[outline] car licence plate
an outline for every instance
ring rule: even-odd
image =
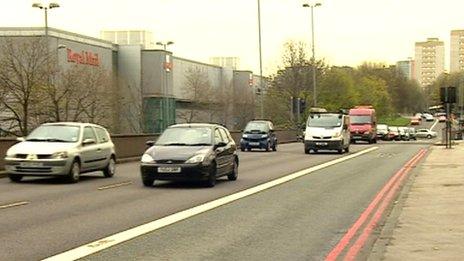
[[[329,144],[326,142],[316,142],[316,145],[319,146],[326,146]]]
[[[258,146],[261,144],[258,142],[250,142],[249,145],[252,146]]]
[[[21,162],[20,165],[22,167],[28,168],[43,167],[43,163],[39,162]]]
[[[158,167],[158,173],[179,173],[181,172],[181,168],[179,167]]]

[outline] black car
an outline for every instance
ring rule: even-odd
[[[260,149],[264,149],[267,151],[271,150],[276,151],[278,141],[274,131],[274,127],[272,122],[268,120],[255,120],[248,122],[243,132],[240,143],[240,147],[241,151],[249,151],[254,148]]]
[[[156,142],[146,142],[150,146],[145,152],[141,161],[141,175],[144,186],[153,186],[155,180],[190,181],[204,181],[209,188],[215,186],[217,177],[227,176],[229,180],[236,180],[238,176],[238,169],[239,159],[236,151],[237,147],[229,132],[225,127],[215,124],[210,124],[197,123],[193,124],[179,124],[171,126],[165,130]]]

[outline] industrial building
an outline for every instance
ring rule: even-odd
[[[154,133],[162,131],[165,127],[176,122],[199,121],[206,121],[223,123],[232,129],[239,129],[250,119],[254,117],[257,104],[256,93],[261,80],[250,71],[238,71],[231,68],[208,64],[174,56],[169,51],[154,49],[144,44],[115,44],[106,40],[86,36],[48,27],[47,34],[45,28],[0,28],[0,39],[15,39],[15,41],[27,41],[33,38],[45,38],[50,50],[56,51],[56,59],[59,69],[65,70],[74,66],[87,66],[91,68],[103,69],[111,75],[112,91],[118,98],[114,105],[112,115],[108,115],[111,119],[111,126],[107,126],[114,133]],[[125,32],[105,32],[108,37],[112,35],[117,37]],[[198,95],[208,96],[208,103],[198,99]],[[142,30],[139,35],[146,35]]]

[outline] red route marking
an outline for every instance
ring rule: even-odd
[[[414,162],[408,167],[404,173],[395,184],[384,199],[372,218],[365,228],[362,233],[357,240],[351,247],[348,251],[345,259],[350,261],[355,259],[358,253],[365,244],[368,238],[377,224],[385,210],[391,201],[396,192],[404,179],[406,178],[406,174],[411,170],[412,166],[418,162],[426,154],[423,150],[418,158],[416,158]]]
[[[425,154],[425,150],[423,148],[401,168],[388,182],[378,193],[373,200],[368,206],[358,219],[347,232],[342,238],[339,242],[325,258],[326,261],[332,261],[336,259],[349,243],[350,241],[367,219],[383,197],[390,189],[394,184],[399,177],[406,171],[411,163],[415,161],[415,159],[419,157],[423,154]]]

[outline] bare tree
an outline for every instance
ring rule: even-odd
[[[29,39],[25,42],[24,39],[13,39],[3,39],[0,43],[0,125],[0,129],[5,133],[9,135],[27,135],[30,129],[37,123],[33,121],[34,111],[43,104],[43,92],[48,80],[49,74],[49,57],[46,45],[43,39]]]
[[[86,66],[84,65],[75,65],[70,68],[57,74],[53,81],[44,88],[45,97],[47,102],[39,111],[42,121],[60,122],[61,121],[74,121],[89,122],[103,125],[109,127],[112,123],[112,113],[116,97],[111,76],[105,69]]]
[[[214,97],[215,93],[212,89],[207,73],[204,72],[197,68],[193,69],[190,69],[187,73],[183,90],[185,95],[190,102],[183,111],[179,113],[178,117],[183,120],[187,122],[192,122],[196,120],[200,120],[205,117],[206,113],[210,118],[213,110]]]
[[[141,86],[137,86],[135,82],[128,81],[123,78],[119,78],[119,91],[116,102],[117,102],[119,108],[118,113],[120,119],[124,121],[124,124],[120,123],[118,127],[124,129],[125,132],[134,133],[139,133],[145,131],[144,114],[147,108],[144,108],[144,103],[142,97],[142,91]]]

